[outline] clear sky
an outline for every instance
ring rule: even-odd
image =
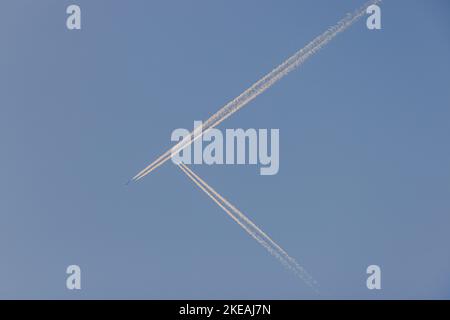
[[[0,298],[215,298],[295,299],[312,298],[450,298],[450,143],[450,3],[445,0],[384,1],[382,5],[382,30],[369,32],[363,19],[339,36],[304,65],[220,125],[220,128],[280,128],[280,170],[276,176],[260,176],[257,166],[191,166],[201,176],[251,218],[304,266],[320,285],[320,297],[275,260],[169,162],[138,183],[125,186],[126,181],[170,146],[170,133],[176,128],[192,128],[193,120],[203,120],[349,12],[363,4],[364,0],[251,1],[169,1],[3,0],[0,9]],[[69,31],[66,27],[66,8],[70,4],[79,4],[82,11],[82,31]],[[82,269],[82,290],[66,290],[66,266],[77,263]],[[366,289],[366,268],[373,263],[382,268],[382,290]]]

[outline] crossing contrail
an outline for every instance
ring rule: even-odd
[[[202,179],[184,164],[180,163],[178,166],[186,175],[218,205],[237,223],[252,237],[266,249],[271,254],[279,260],[283,265],[291,270],[317,292],[317,282],[307,273],[305,269],[298,264],[296,260],[288,255],[289,254],[277,244],[264,232],[258,227],[248,218],[228,201],[219,194]]]
[[[302,65],[305,61],[316,53],[327,44],[336,36],[348,28],[365,14],[367,7],[381,2],[381,0],[372,0],[352,13],[348,13],[343,19],[313,40],[307,45],[270,72],[233,100],[228,103],[204,122],[203,129],[199,128],[194,129],[189,135],[190,139],[183,139],[163,154],[148,166],[142,170],[132,178],[133,182],[139,180],[170,159],[171,155],[175,154],[192,143],[199,138],[203,136],[204,133],[213,128],[246,105],[273,85],[293,70]]]

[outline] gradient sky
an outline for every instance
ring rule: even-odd
[[[339,36],[304,65],[219,126],[222,128],[280,128],[280,172],[274,176],[260,176],[256,166],[192,166],[193,170],[250,217],[303,265],[320,284],[320,297],[275,260],[169,162],[138,183],[126,187],[125,182],[169,147],[173,128],[192,128],[193,121],[204,119],[364,1],[349,0],[265,1],[169,1],[3,0],[0,5],[0,227],[0,298],[103,298],[198,299],[240,298],[290,299],[317,298],[450,298],[450,89],[450,4],[447,0],[384,1],[382,8],[382,31],[368,31],[364,19]],[[82,31],[67,31],[65,9],[70,4],[80,4],[82,11]],[[68,291],[65,286],[67,265],[78,264],[82,270],[82,291]],[[382,266],[382,291],[367,290],[365,268],[373,263]]]

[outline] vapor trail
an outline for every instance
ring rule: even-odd
[[[317,292],[317,284],[313,278],[309,275],[303,267],[302,267],[265,233],[258,227],[240,211],[219,194],[202,179],[185,165],[181,163],[179,167],[186,175],[218,205],[237,223],[252,237],[265,248],[268,252],[279,260],[283,265],[291,270]]]
[[[218,193],[188,167],[184,164],[179,164],[194,177],[210,192],[216,197],[220,200],[231,210],[243,221],[253,229],[261,238],[265,240],[277,250],[280,254],[282,256],[291,263],[301,272],[306,275],[307,275],[306,271],[296,262],[294,258],[290,257],[286,251],[285,251],[277,244],[263,231],[246,216],[238,209],[222,196]],[[312,282],[312,277],[308,276]]]
[[[381,0],[372,0],[353,12],[348,14],[335,25],[330,28],[292,56],[246,90],[240,95],[220,109],[207,120],[204,123],[203,130],[195,129],[189,135],[190,139],[183,139],[170,149],[163,154],[152,163],[133,177],[132,180],[136,181],[142,178],[161,165],[169,159],[173,153],[175,154],[192,143],[199,138],[210,129],[216,126],[261,94],[290,72],[304,63],[309,58],[331,41],[335,36],[344,31],[365,14],[365,12],[368,6],[381,2]]]

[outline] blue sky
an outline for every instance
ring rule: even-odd
[[[205,196],[175,167],[169,162],[138,183],[125,187],[126,181],[170,146],[170,133],[176,128],[191,128],[194,120],[203,120],[364,1],[349,0],[335,1],[142,1],[36,1],[10,0],[0,3],[0,141],[2,149],[0,167],[0,298],[145,298],[154,299],[241,298],[292,299],[315,298],[450,298],[450,232],[450,147],[450,61],[450,5],[446,0],[385,1],[382,5],[382,31],[369,31],[362,19],[298,69],[226,121],[219,128],[280,128],[280,170],[276,176],[260,176],[256,166],[191,166],[200,176],[235,204],[288,251],[320,284],[320,297],[276,261]],[[67,31],[65,24],[67,5],[75,3],[82,9],[82,31]],[[68,291],[65,286],[67,265],[76,264],[82,268],[82,291]],[[367,290],[365,269],[372,264],[381,265],[383,290]]]

